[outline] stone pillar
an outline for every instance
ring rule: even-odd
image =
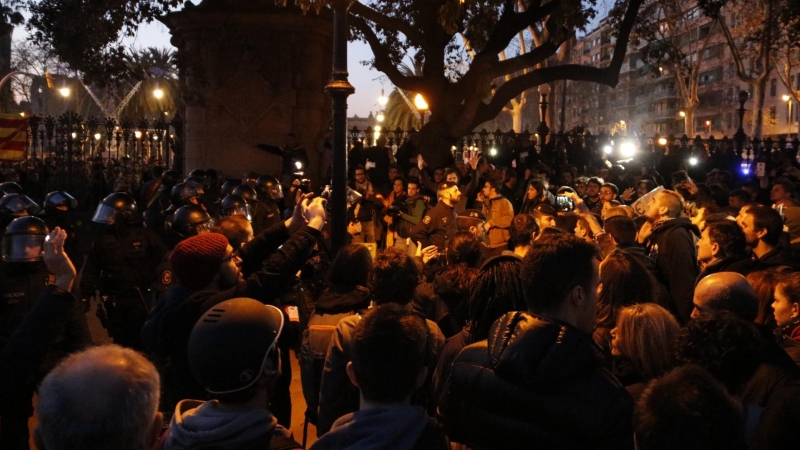
[[[311,166],[306,176],[318,183],[319,157],[316,150],[327,130],[331,117],[330,99],[323,91],[331,75],[332,45],[332,18],[330,13],[304,15],[295,7],[278,7],[269,2],[258,2],[242,0],[207,0],[196,6],[188,2],[182,10],[168,14],[162,20],[171,31],[173,45],[177,46],[185,128],[185,170],[215,168],[223,171],[226,178],[239,178],[245,171],[255,171],[263,174],[280,175],[281,159],[258,149],[254,145],[261,143],[282,146],[287,143],[287,134],[293,131],[307,151]]]

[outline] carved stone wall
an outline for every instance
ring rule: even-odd
[[[168,15],[161,20],[170,28],[173,43],[178,49],[181,89],[185,105],[182,113],[185,123],[185,170],[213,168],[222,170],[227,178],[237,178],[247,171],[279,175],[281,168],[280,159],[254,147],[258,142],[281,146],[286,143],[288,133],[293,132],[307,150],[310,160],[309,174],[316,182],[319,169],[317,149],[327,130],[331,115],[330,100],[324,89],[330,77],[332,56],[332,19],[330,15],[304,15],[296,8],[275,7],[272,1],[207,0],[196,6],[188,2],[183,10]]]

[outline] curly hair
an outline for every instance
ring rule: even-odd
[[[412,258],[402,251],[396,248],[387,248],[379,253],[375,259],[370,284],[370,291],[376,304],[395,303],[403,305],[408,304],[412,299],[419,280],[419,271]]]
[[[711,315],[704,315],[690,321],[679,335],[677,343],[677,362],[685,364],[695,364],[704,368],[715,378],[724,384],[732,395],[738,395],[746,383],[753,375],[760,362],[764,342],[759,332],[753,324],[745,321],[726,311],[721,311]]]
[[[468,343],[476,342],[487,338],[491,325],[504,314],[510,311],[522,311],[526,309],[520,274],[520,262],[512,256],[495,258],[488,261],[481,269],[472,287],[468,303],[468,320],[469,332]]]

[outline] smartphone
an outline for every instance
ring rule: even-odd
[[[756,176],[759,177],[763,177],[765,176],[765,172],[766,166],[765,162],[758,162],[756,165]]]
[[[574,203],[572,199],[568,197],[564,196],[556,196],[556,207],[557,211],[564,212],[572,212],[574,209]]]

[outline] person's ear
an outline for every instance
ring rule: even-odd
[[[586,299],[586,293],[584,289],[581,285],[576,285],[571,292],[571,300],[574,305],[578,307],[582,306]]]
[[[791,303],[791,310],[792,312],[791,317],[797,317],[800,313],[800,303],[796,302],[792,302],[794,303]]]
[[[414,389],[415,391],[421,388],[425,382],[427,377],[428,372],[428,368],[427,367],[423,365],[417,375],[417,377],[415,381]]]
[[[148,439],[149,448],[153,448],[160,438],[162,433],[163,425],[163,412],[157,412],[151,425],[148,435],[149,441]],[[41,449],[44,447],[38,447]]]
[[[720,247],[718,243],[712,243],[711,251],[713,256],[716,256],[720,249]]]
[[[766,228],[762,228],[756,232],[756,236],[757,236],[759,240],[764,237],[767,233],[767,229]]]
[[[358,388],[359,388],[359,385],[357,380],[356,377],[352,361],[351,361],[347,363],[346,368],[346,373],[352,385]]]

